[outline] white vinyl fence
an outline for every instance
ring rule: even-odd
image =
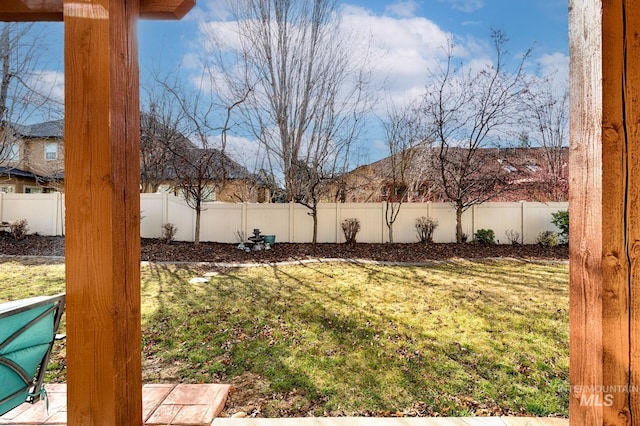
[[[235,244],[238,231],[249,237],[255,227],[265,234],[276,235],[276,242],[311,242],[313,219],[308,215],[309,210],[298,204],[205,203],[203,207],[200,240]],[[552,223],[552,213],[569,208],[567,202],[551,203],[516,202],[512,203],[486,203],[467,210],[463,216],[463,231],[471,238],[477,229],[493,229],[499,243],[509,243],[505,234],[509,231],[517,232],[526,244],[535,243],[537,236],[544,231],[559,231]],[[388,241],[388,231],[384,221],[385,203],[328,203],[319,205],[318,242],[335,243],[345,242],[340,223],[347,218],[356,218],[360,221],[361,229],[357,236],[357,242],[379,243]],[[64,235],[64,194],[0,194],[0,221],[27,219],[30,233],[37,233],[41,235]],[[178,229],[175,240],[193,241],[195,228],[195,212],[183,200],[167,194],[141,194],[141,236],[148,238],[161,237],[163,223],[173,223]],[[436,219],[439,224],[434,233],[434,242],[455,242],[455,209],[448,203],[411,203],[402,205],[393,229],[395,242],[417,242],[415,219],[424,216]]]

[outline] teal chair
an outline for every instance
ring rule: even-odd
[[[56,334],[65,306],[65,294],[53,296],[46,296],[24,299],[0,304],[0,415],[25,402],[34,402],[40,399],[44,377]]]

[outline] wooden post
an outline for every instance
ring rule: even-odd
[[[65,164],[67,228],[66,253],[68,360],[67,383],[69,425],[133,425],[142,424],[140,302],[139,107],[138,59],[135,23],[139,14],[138,0],[64,0],[65,46],[76,46],[65,50]]]
[[[169,19],[182,18],[195,4],[195,0],[36,0],[0,0],[0,21],[40,21],[65,19],[65,125],[66,231],[68,425],[106,425],[133,426],[142,424],[140,305],[139,107],[139,86],[136,23],[139,16]]]
[[[640,48],[637,35],[640,31],[640,4],[639,0],[615,1],[589,0],[571,0],[570,5],[571,95],[570,208],[571,215],[570,272],[570,423],[575,426],[594,425],[640,425],[638,377],[640,329],[637,324],[640,311],[640,281],[638,260],[640,253],[640,121]]]

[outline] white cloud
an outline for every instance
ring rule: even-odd
[[[345,33],[351,32],[350,37],[357,40],[354,45],[369,45],[373,68],[374,84],[386,88],[394,102],[404,103],[413,99],[423,91],[427,75],[445,56],[445,49],[452,34],[445,32],[434,23],[423,17],[400,18],[387,16],[378,16],[366,9],[352,6],[342,9],[342,23]]]
[[[264,149],[258,141],[239,136],[228,135],[225,150],[225,152],[228,156],[251,172],[255,172],[262,168],[269,169],[268,164],[265,163],[266,159]],[[221,139],[219,135],[213,138],[212,145],[219,147],[221,146]]]
[[[209,0],[204,2],[203,6],[194,8],[187,16],[189,18],[198,21],[209,19],[225,21],[230,18],[232,14],[229,8],[229,0]]]
[[[181,59],[180,66],[190,70],[199,68],[202,64],[201,60],[197,54],[193,52],[189,52],[184,55]]]
[[[556,52],[552,54],[545,54],[539,59],[540,73],[543,77],[548,77],[551,82],[551,86],[555,93],[559,94],[568,89],[569,71],[569,59],[568,55]]]
[[[238,49],[241,47],[241,42],[238,36],[237,25],[236,21],[207,21],[201,23],[199,28],[200,32],[200,40],[196,43],[196,47],[200,49],[210,49],[214,47],[216,48],[225,49],[231,48]],[[215,40],[216,45],[211,44]]]
[[[59,71],[41,70],[32,74],[29,79],[29,85],[40,94],[51,99],[55,102],[62,104],[64,101],[64,73]]]
[[[418,0],[404,0],[395,2],[386,8],[385,14],[376,14],[369,8],[345,4],[338,11],[341,22],[341,30],[353,51],[352,57],[355,62],[360,61],[365,50],[372,65],[373,90],[384,89],[384,95],[379,91],[380,102],[376,105],[375,113],[381,114],[385,111],[387,99],[397,105],[405,104],[417,100],[425,92],[425,84],[431,72],[437,70],[439,65],[446,59],[446,48],[451,40],[455,40],[454,55],[456,61],[472,62],[471,67],[484,67],[491,59],[491,47],[487,42],[467,37],[463,38],[444,30],[432,21],[424,17],[415,16]],[[220,51],[230,47],[238,47],[239,42],[235,22],[224,20],[211,20],[199,23],[200,35],[194,44],[192,53],[195,57],[211,48]],[[229,145],[229,152],[237,159],[249,157],[248,163],[255,164],[260,157],[260,153],[256,143],[243,138],[239,138]],[[484,3],[479,0],[450,0],[452,6],[459,9],[470,10],[483,7]],[[214,47],[208,42],[214,38],[221,44]],[[198,61],[184,60],[194,65]],[[232,153],[234,147],[238,147],[237,154]]]
[[[445,2],[450,4],[453,9],[459,10],[463,12],[470,13],[475,11],[484,7],[484,0],[438,0],[441,2]]]
[[[557,52],[552,54],[544,54],[539,60],[541,71],[543,75],[549,75],[556,74],[559,76],[568,76],[569,70],[569,56],[562,53]]]
[[[416,11],[419,7],[419,3],[414,0],[408,0],[404,1],[398,1],[385,7],[385,13],[389,14],[404,18],[409,18],[414,16]]]
[[[413,99],[423,90],[427,75],[445,55],[445,47],[453,36],[440,28],[433,22],[423,17],[412,16],[418,4],[415,0],[394,2],[387,10],[395,16],[375,15],[371,10],[357,6],[345,4],[339,11],[341,22],[341,30],[353,50],[352,59],[357,65],[367,53],[372,66],[373,83],[375,87],[385,87],[392,97],[401,102]],[[235,22],[218,20],[201,21],[199,38],[194,44],[192,53],[185,55],[184,62],[192,68],[198,61],[193,59],[203,52],[240,48],[240,43]],[[457,53],[465,56],[465,49],[459,48]],[[216,45],[211,44],[212,39],[216,41]]]

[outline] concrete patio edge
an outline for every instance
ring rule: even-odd
[[[362,417],[324,417],[320,418],[216,418],[211,426],[569,426],[569,420],[560,418],[509,417],[483,417],[413,418],[384,418]]]

